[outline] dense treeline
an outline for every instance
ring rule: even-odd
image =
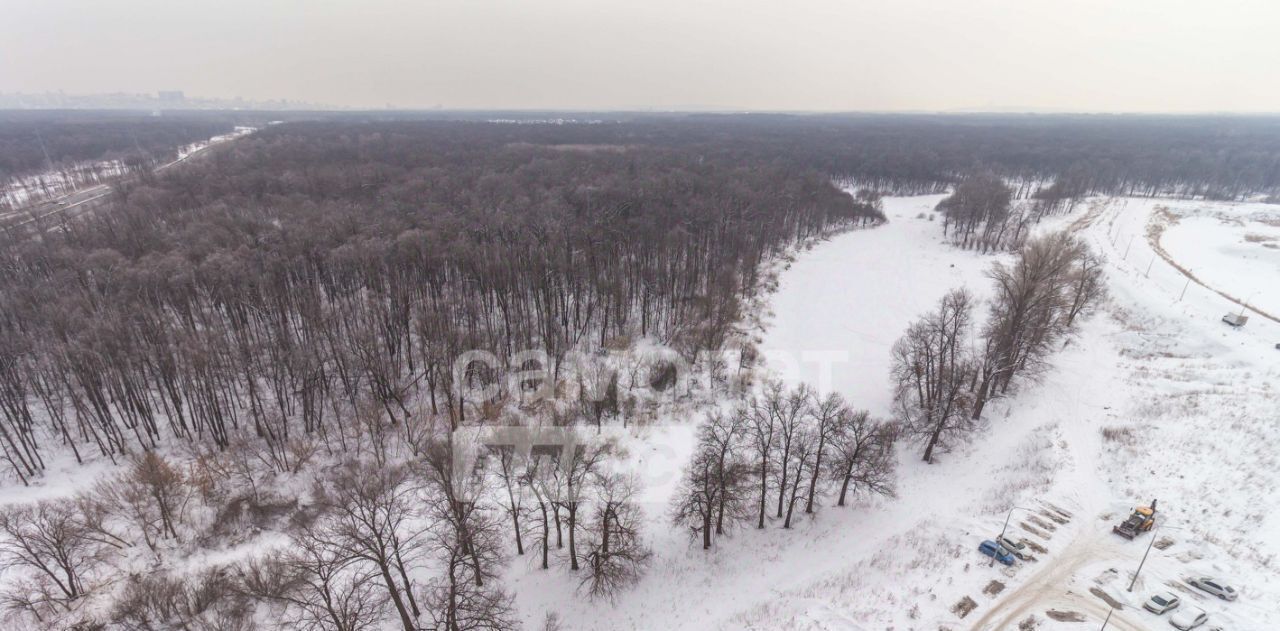
[[[232,131],[238,118],[230,114],[171,113],[158,117],[137,113],[103,112],[7,112],[0,115],[0,183],[21,175],[65,168],[85,161],[118,160],[126,165],[142,164],[173,152],[179,147]]]
[[[939,115],[827,115],[813,116],[710,117],[689,125],[735,138],[734,150],[749,154],[783,156],[797,164],[882,190],[909,193],[940,192],[937,187],[953,184],[974,173],[988,172],[1009,180],[1043,181],[1050,185],[1040,196],[1054,202],[1090,194],[1203,196],[1225,199],[1280,192],[1280,117],[1255,117]]]
[[[1029,115],[975,114],[679,115],[559,114],[555,116],[602,120],[596,125],[525,125],[532,142],[649,144],[686,147],[739,159],[764,160],[812,170],[886,192],[909,194],[939,192],[974,173],[990,173],[1005,179],[1046,184],[1020,191],[1020,197],[1037,192],[1050,201],[1068,200],[1089,194],[1202,196],[1229,199],[1255,194],[1280,194],[1280,116]],[[479,113],[454,118],[485,119],[496,115]],[[501,117],[519,120],[520,114],[504,113]],[[525,117],[546,118],[547,114],[529,114]]]
[[[800,115],[653,115],[649,114],[427,113],[193,113],[176,113],[195,125],[220,116],[256,126],[276,118],[297,119],[300,115],[348,125],[352,121],[421,119],[418,124],[466,126],[491,118],[518,121],[543,118],[589,120],[600,124],[520,124],[520,139],[535,144],[613,144],[676,147],[743,160],[783,163],[887,191],[909,193],[938,192],[972,173],[989,172],[1006,179],[1044,182],[1041,195],[1056,201],[1092,194],[1158,195],[1167,194],[1231,199],[1253,194],[1280,194],[1280,118],[1259,116],[1017,115],[882,115],[860,114]],[[0,176],[9,153],[22,156],[21,165],[41,165],[44,159],[38,147],[21,142],[22,151],[0,151]],[[0,131],[14,125],[9,119],[25,120],[33,114],[11,113],[0,116]],[[117,142],[117,151],[133,147],[132,138],[126,137]],[[100,152],[78,152],[76,159],[95,158]],[[135,115],[96,113],[100,116],[122,117]],[[19,128],[27,137],[29,124]]]
[[[523,406],[508,393],[478,396],[470,386],[491,382],[490,365],[454,373],[455,359],[472,348],[494,353],[502,369],[539,369],[559,377],[570,352],[614,348],[644,336],[686,355],[720,346],[761,282],[762,262],[800,241],[849,225],[883,221],[875,195],[848,196],[817,173],[756,161],[733,161],[685,149],[644,145],[544,146],[526,129],[495,125],[298,123],[270,128],[176,170],[120,184],[110,205],[78,219],[38,226],[35,237],[11,233],[0,253],[0,446],[13,476],[27,483],[57,457],[110,460],[123,466],[73,497],[0,510],[0,563],[10,569],[0,599],[15,623],[61,626],[107,624],[124,628],[249,628],[264,611],[283,627],[350,630],[376,628],[508,629],[516,626],[511,601],[495,579],[511,549],[541,569],[573,572],[585,596],[607,599],[639,578],[648,559],[635,480],[615,472],[611,443],[590,442],[551,461],[519,462],[510,451],[491,452],[471,478],[458,480],[450,429],[479,421],[573,427],[620,414],[625,391],[668,379],[666,369],[605,377],[600,400],[576,400],[555,389],[551,404]],[[243,540],[258,528],[282,533],[290,544],[247,559],[190,572],[130,572],[213,545]],[[819,489],[835,476],[839,440],[783,461],[784,489]]]
[[[727,163],[683,150],[648,147],[550,148],[522,142],[522,129],[490,125],[424,124],[337,125],[316,123],[276,127],[162,178],[123,186],[111,210],[49,230],[37,241],[15,241],[4,247],[0,285],[0,445],[13,473],[25,482],[45,467],[43,444],[53,438],[80,457],[85,448],[111,458],[158,445],[168,436],[226,447],[243,430],[267,441],[280,471],[291,469],[290,442],[302,435],[329,437],[333,424],[373,410],[393,426],[422,411],[458,424],[489,402],[466,400],[463,385],[454,382],[453,363],[462,352],[478,348],[504,359],[523,349],[542,349],[555,372],[567,351],[605,346],[611,339],[647,335],[687,352],[718,347],[738,315],[740,300],[756,291],[761,261],[787,246],[841,224],[881,219],[873,201],[855,201],[815,174],[756,163]]]

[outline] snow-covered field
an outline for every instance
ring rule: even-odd
[[[1280,317],[1280,206],[1264,204],[1206,204],[1199,202],[1166,202],[1158,205],[1166,209],[1171,220],[1167,220],[1160,242],[1169,255],[1209,285],[1217,288],[1274,316]]]
[[[920,463],[915,445],[902,446],[898,498],[861,502],[847,508],[826,507],[791,531],[740,529],[707,553],[669,525],[663,501],[646,504],[655,561],[639,585],[605,606],[576,597],[571,577],[536,570],[517,559],[507,579],[527,622],[555,610],[567,628],[952,629],[1011,629],[1033,619],[1039,629],[1097,629],[1116,602],[1109,629],[1163,629],[1168,622],[1138,607],[1156,589],[1172,589],[1228,629],[1280,629],[1280,461],[1275,454],[1280,440],[1280,324],[1256,316],[1244,329],[1231,329],[1218,320],[1235,304],[1225,297],[1254,286],[1253,305],[1280,302],[1280,279],[1272,268],[1232,262],[1235,272],[1216,273],[1219,260],[1235,259],[1234,240],[1261,230],[1249,219],[1242,229],[1199,240],[1166,231],[1167,263],[1145,236],[1167,200],[1093,199],[1054,224],[1076,230],[1105,256],[1112,299],[1055,358],[1050,374],[987,409],[987,425],[968,443],[931,466]],[[994,259],[947,246],[928,212],[941,196],[885,199],[888,225],[845,233],[800,253],[781,275],[758,343],[782,377],[840,391],[855,405],[882,415],[890,410],[889,348],[910,322],[948,290],[963,284],[982,297],[990,292],[984,272]],[[992,567],[975,546],[998,533],[1008,515],[1012,532],[1039,546],[1035,561]],[[1129,543],[1109,531],[1135,505],[1158,497],[1162,529]],[[1180,581],[1194,574],[1218,575],[1242,590],[1238,603],[1218,603]],[[1269,208],[1198,202],[1193,207],[1217,217],[1243,212],[1264,217]],[[825,380],[817,361],[793,365],[805,353],[849,353]],[[637,442],[641,452],[670,453],[673,440],[660,428]],[[1155,538],[1168,546],[1152,550],[1133,593],[1125,590],[1148,543]],[[1177,256],[1204,273],[1188,286]]]

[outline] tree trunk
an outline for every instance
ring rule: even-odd
[[[575,535],[576,527],[576,521],[577,501],[569,503],[567,507],[568,513],[568,525],[569,553],[571,560],[571,570],[579,570],[579,565],[578,557],[576,553],[576,539]]]

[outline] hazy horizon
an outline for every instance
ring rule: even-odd
[[[792,3],[657,0],[640,5],[554,0],[534,4],[448,0],[406,4],[385,0],[362,3],[234,0],[207,7],[138,0],[102,4],[75,0],[18,3],[0,27],[7,53],[0,63],[0,92],[90,94],[183,91],[190,97],[299,101],[340,108],[384,109],[611,111],[1272,113],[1280,111],[1280,87],[1269,67],[1280,54],[1280,43],[1270,31],[1280,19],[1280,6],[1250,0],[1218,3],[1085,0],[1069,4],[1036,0],[1014,4],[990,0],[938,3],[915,0],[893,3],[823,0]]]

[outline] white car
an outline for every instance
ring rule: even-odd
[[[1196,577],[1188,580],[1189,584],[1206,592],[1215,595],[1224,600],[1233,601],[1238,597],[1237,591],[1232,587],[1215,578],[1209,577]]]
[[[1019,559],[1026,561],[1032,558],[1029,550],[1023,541],[1015,541],[1011,538],[1007,536],[997,536],[996,541],[1010,553]]]
[[[1162,592],[1151,596],[1142,606],[1149,611],[1158,615],[1177,608],[1180,604],[1180,599],[1171,593],[1167,592]]]
[[[1172,626],[1184,631],[1197,628],[1206,623],[1208,619],[1207,613],[1202,609],[1196,607],[1192,607],[1174,614],[1169,621]]]

